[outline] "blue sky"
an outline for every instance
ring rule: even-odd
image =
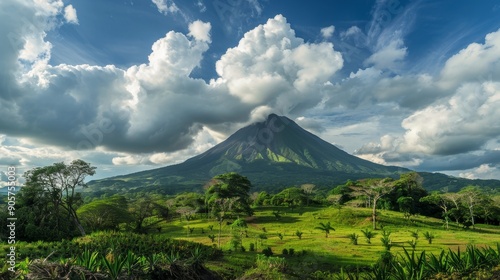
[[[239,128],[263,118],[271,112],[287,116],[315,134],[357,156],[383,164],[402,166],[423,171],[434,171],[470,178],[500,178],[500,128],[498,124],[500,99],[500,4],[496,1],[356,0],[350,1],[297,1],[246,0],[186,1],[171,0],[117,1],[7,0],[0,3],[0,103],[3,113],[0,123],[0,165],[14,165],[25,171],[32,167],[80,158],[97,165],[99,178],[178,163],[217,144]]]

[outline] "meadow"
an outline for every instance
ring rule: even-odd
[[[442,220],[421,216],[413,216],[408,219],[402,213],[388,210],[378,210],[379,226],[384,229],[372,231],[371,210],[364,208],[343,207],[339,209],[331,207],[303,207],[292,210],[286,207],[258,207],[255,212],[254,216],[246,218],[247,224],[246,232],[242,235],[242,242],[245,252],[240,249],[234,250],[231,240],[235,230],[227,223],[222,227],[221,242],[225,255],[223,263],[215,262],[208,262],[208,266],[220,271],[226,268],[241,274],[252,268],[255,263],[255,256],[269,246],[274,254],[286,259],[291,275],[309,275],[319,270],[334,272],[363,270],[375,264],[387,249],[381,240],[383,231],[390,232],[391,252],[396,255],[404,253],[404,249],[413,251],[420,255],[423,251],[437,255],[443,250],[464,251],[467,245],[474,245],[478,247],[496,247],[500,239],[500,230],[499,226],[479,225],[474,229],[464,229],[462,225],[451,224],[448,230],[444,229]],[[218,235],[217,224],[212,220],[205,219],[201,215],[195,220],[180,219],[165,225],[162,234],[175,238],[199,243],[210,246],[216,246],[217,238],[212,242],[208,235]],[[330,222],[335,230],[325,237],[325,232],[315,228],[322,222]],[[376,234],[368,244],[361,230],[369,230]],[[425,237],[426,232],[434,236],[430,244]],[[357,245],[353,245],[352,234],[357,234]],[[294,255],[284,255],[283,250],[289,251],[294,250]],[[297,230],[302,232],[301,239],[296,234]],[[252,245],[256,250],[248,251]],[[279,211],[279,218],[274,215]],[[416,242],[414,251],[412,246]]]

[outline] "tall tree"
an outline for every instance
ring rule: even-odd
[[[234,214],[239,217],[240,214],[251,215],[253,212],[250,206],[250,197],[249,193],[251,186],[251,184],[247,177],[245,177],[234,172],[216,175],[206,186],[206,202],[207,208],[218,223],[219,227],[218,240],[218,245],[220,249],[220,241],[223,222]]]
[[[207,186],[206,195],[206,200],[208,208],[213,208],[217,199],[236,199],[231,208],[232,212],[237,215],[243,214],[250,215],[254,212],[253,211],[250,205],[250,198],[249,192],[251,187],[251,183],[248,178],[234,172],[219,175],[214,177]]]
[[[310,199],[311,195],[315,192],[315,185],[313,184],[304,184],[300,186],[302,190],[306,196],[307,200],[307,206],[309,206]]]
[[[434,192],[429,195],[421,198],[420,197],[420,202],[423,202],[435,205],[442,209],[443,213],[443,217],[445,221],[445,226],[447,230],[449,227],[449,213],[448,213],[450,206],[451,202],[447,197],[447,196],[438,192]]]
[[[26,186],[36,188],[40,188],[45,192],[47,192],[54,206],[57,219],[56,226],[60,226],[59,216],[60,208],[62,208],[67,212],[68,218],[72,220],[82,236],[85,236],[85,231],[79,220],[78,216],[76,212],[76,208],[82,200],[80,194],[76,192],[76,188],[83,188],[87,186],[84,181],[86,177],[94,175],[96,167],[91,166],[89,163],[79,159],[73,161],[68,165],[63,162],[44,167],[39,167],[28,171],[23,175],[26,179]]]
[[[365,195],[371,200],[372,204],[372,219],[373,229],[376,230],[376,224],[377,212],[376,214],[377,207],[377,203],[379,199],[391,192],[394,188],[393,179],[389,178],[383,179],[373,179],[361,180],[359,185],[352,185],[349,187],[353,190],[354,194],[361,195]]]
[[[461,220],[462,220],[463,214],[462,208],[463,208],[460,202],[461,196],[461,194],[457,193],[445,193],[444,195],[443,193],[443,198],[448,200],[452,202],[453,208],[449,210],[448,209],[450,217],[454,218],[457,225],[459,225]]]
[[[468,186],[464,188],[458,193],[462,195],[462,200],[465,206],[468,208],[470,217],[470,221],[472,224],[473,229],[475,226],[475,212],[474,212],[478,205],[479,204],[484,200],[484,196],[479,188],[474,186]]]

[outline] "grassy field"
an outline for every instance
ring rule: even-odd
[[[477,224],[476,229],[464,229],[451,222],[448,230],[443,229],[442,220],[414,215],[408,220],[404,218],[402,213],[383,210],[378,211],[379,229],[375,231],[376,235],[368,245],[361,229],[372,229],[371,209],[345,207],[341,209],[305,207],[292,210],[284,207],[261,207],[256,210],[253,217],[246,218],[247,225],[246,234],[242,233],[242,245],[246,248],[246,252],[230,252],[230,241],[234,230],[225,221],[222,226],[221,247],[226,253],[225,263],[211,263],[214,270],[229,270],[233,273],[242,273],[254,264],[256,254],[269,246],[275,255],[285,257],[289,266],[296,270],[296,274],[318,270],[338,271],[341,267],[353,269],[366,267],[375,263],[385,249],[381,240],[383,230],[390,232],[391,252],[397,254],[405,248],[411,251],[410,241],[415,239],[411,232],[417,232],[419,236],[415,251],[419,253],[424,250],[428,253],[438,254],[442,249],[464,250],[467,244],[473,244],[477,246],[495,246],[500,240],[500,227]],[[202,215],[193,221],[177,220],[163,225],[161,234],[177,239],[187,240],[217,247],[218,224],[214,221],[207,219]],[[326,237],[323,231],[314,228],[321,223],[330,222],[335,229]],[[353,245],[348,235],[354,233],[359,236],[357,245]],[[435,237],[430,245],[424,236],[427,231]],[[283,249],[294,250],[294,256],[282,254]],[[257,249],[253,252],[248,251],[252,242]],[[303,233],[300,240],[295,234],[298,229]],[[216,235],[215,242],[210,241],[209,235]],[[275,216],[276,211],[280,211],[280,219]],[[262,238],[265,234],[267,240]]]
[[[437,255],[444,249],[464,252],[470,243],[478,247],[491,246],[500,253],[500,247],[496,247],[500,240],[500,227],[488,225],[476,225],[476,229],[464,229],[451,222],[449,230],[444,229],[440,220],[421,216],[413,216],[409,219],[405,219],[402,213],[383,210],[378,211],[378,229],[373,231],[376,235],[368,244],[361,230],[372,230],[371,209],[344,207],[340,209],[320,207],[304,207],[291,210],[285,207],[256,207],[254,216],[245,218],[247,228],[235,228],[231,226],[232,220],[223,221],[221,231],[221,248],[224,252],[221,258],[220,251],[204,247],[210,257],[205,263],[206,267],[227,279],[332,279],[331,273],[337,273],[341,271],[361,272],[366,271],[377,262],[386,250],[382,240],[383,232],[390,232],[391,246],[390,250],[394,255],[403,254],[405,249],[418,255],[423,251]],[[219,225],[216,221],[207,218],[205,214],[198,214],[191,220],[177,218],[161,224],[146,235],[140,235],[123,232],[99,232],[83,237],[51,243],[39,242],[29,243],[19,242],[18,260],[24,260],[28,255],[30,260],[51,256],[52,260],[60,263],[62,259],[77,259],[82,253],[87,244],[91,244],[92,250],[99,252],[107,258],[110,252],[117,255],[125,253],[128,247],[143,263],[148,261],[143,257],[158,253],[180,252],[186,258],[190,258],[197,243],[217,248]],[[259,267],[262,250],[271,247],[275,259],[264,259],[264,265]],[[334,229],[326,238],[325,232],[315,228],[329,222]],[[244,251],[238,245],[236,251],[231,243],[235,235],[240,237]],[[431,233],[434,237],[431,245],[425,237],[425,233]],[[415,240],[415,233],[419,234],[414,252],[410,242]],[[283,264],[286,269],[268,269],[272,265],[278,265]],[[354,245],[349,235],[358,235],[358,243]],[[3,245],[1,250],[8,252],[10,245]],[[296,234],[297,230],[302,232],[301,239]],[[20,262],[18,268],[22,267],[24,262]],[[472,279],[490,279],[473,277]]]

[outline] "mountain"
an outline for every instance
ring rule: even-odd
[[[275,190],[290,186],[311,183],[321,186],[330,187],[345,183],[349,179],[353,180],[372,177],[389,177],[398,178],[401,173],[409,172],[411,170],[399,167],[381,165],[351,155],[302,128],[287,117],[270,114],[265,121],[256,123],[245,127],[237,131],[226,140],[203,153],[178,164],[151,170],[89,182],[92,191],[105,189],[119,191],[134,189],[141,190],[161,189],[165,193],[176,193],[184,191],[200,190],[203,185],[216,175],[234,171],[248,177],[254,186],[254,190]],[[468,183],[462,179],[434,173],[421,173],[424,178],[424,187],[431,189],[439,189],[447,186],[453,188],[460,184],[467,185]],[[499,186],[500,181],[491,180]]]

